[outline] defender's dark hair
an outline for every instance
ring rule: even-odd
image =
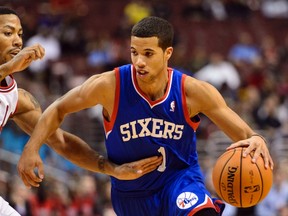
[[[156,37],[160,40],[158,45],[164,50],[169,47],[171,47],[173,43],[174,31],[172,25],[166,20],[165,19],[153,16],[151,16],[143,19],[134,25],[131,32],[131,36],[142,37],[142,38],[149,37]]]
[[[13,10],[10,8],[4,6],[0,6],[0,15],[13,14],[19,17],[17,13]]]

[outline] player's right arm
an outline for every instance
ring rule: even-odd
[[[100,103],[104,108],[106,107],[113,106],[113,103],[110,98],[114,98],[114,93],[115,87],[113,87],[113,79],[111,82],[110,79],[114,77],[110,72],[99,75],[93,76],[81,85],[76,87],[54,102],[44,111],[39,120],[27,144],[30,147],[38,151],[47,138],[51,135],[59,128],[64,119],[68,114],[80,111],[94,106]]]
[[[17,123],[21,128],[29,134],[32,134],[30,139],[24,149],[18,164],[18,172],[23,181],[26,186],[38,186],[44,176],[43,165],[38,153],[41,146],[45,142],[59,154],[79,166],[88,170],[105,174],[124,180],[128,180],[138,178],[147,173],[152,171],[158,167],[162,161],[162,157],[152,157],[129,163],[118,165],[114,164],[106,159],[95,151],[90,148],[88,144],[78,137],[62,130],[58,128],[67,114],[81,110],[92,106],[95,104],[100,103],[108,108],[108,113],[112,112],[110,108],[114,105],[109,102],[114,101],[113,72],[103,75],[94,76],[89,79],[82,85],[72,90],[52,104],[43,114],[38,122],[41,110],[38,108],[33,110],[33,103],[30,103],[30,108],[26,109],[18,118]],[[34,168],[38,168],[38,176],[35,175]],[[24,103],[31,100],[22,100]],[[38,120],[37,126],[34,126]],[[101,95],[100,97],[96,95]],[[32,133],[34,127],[34,132]]]

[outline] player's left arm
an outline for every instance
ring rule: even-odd
[[[267,145],[266,140],[261,136],[251,129],[247,123],[237,114],[230,108],[227,105],[224,99],[217,89],[208,83],[201,81],[188,77],[185,82],[186,98],[188,109],[189,110],[191,117],[199,113],[203,113],[205,115],[214,123],[229,137],[235,142],[227,148],[228,149],[244,146],[247,147],[243,154],[245,158],[250,152],[255,151],[253,156],[252,162],[255,162],[262,154],[265,164],[265,168],[269,167],[273,168],[273,161],[270,155]]]

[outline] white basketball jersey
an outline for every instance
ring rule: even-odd
[[[18,99],[18,95],[17,84],[14,78],[10,75],[5,78],[7,85],[8,86],[2,87],[4,86],[0,86],[0,131],[2,130],[10,116],[15,113],[17,106]]]

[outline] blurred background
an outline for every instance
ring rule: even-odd
[[[45,58],[32,64],[25,72],[14,74],[19,86],[31,92],[41,104],[44,109],[56,99],[94,74],[100,73],[130,62],[130,32],[132,25],[144,17],[151,15],[163,17],[171,22],[175,29],[174,52],[170,62],[171,66],[199,79],[209,82],[221,92],[230,107],[236,111],[242,118],[266,138],[275,163],[274,185],[267,197],[257,206],[246,209],[237,208],[227,205],[224,216],[288,216],[288,35],[288,0],[153,0],[147,1],[133,0],[0,0],[1,5],[8,6],[17,11],[21,18],[24,31],[24,45],[39,43],[47,50]],[[115,216],[110,201],[110,182],[108,176],[89,172],[79,168],[62,158],[45,145],[41,149],[41,156],[45,163],[46,177],[40,188],[27,190],[18,177],[16,166],[23,148],[29,137],[18,129],[12,121],[3,129],[0,139],[0,194],[24,216]],[[198,131],[198,143],[199,159],[202,166],[208,188],[214,193],[211,181],[211,169],[216,159],[231,142],[223,133],[204,116],[201,116],[202,122]],[[101,112],[101,107],[97,106],[68,116],[64,122],[62,128],[79,136],[91,145],[91,147],[105,155],[104,136]]]

